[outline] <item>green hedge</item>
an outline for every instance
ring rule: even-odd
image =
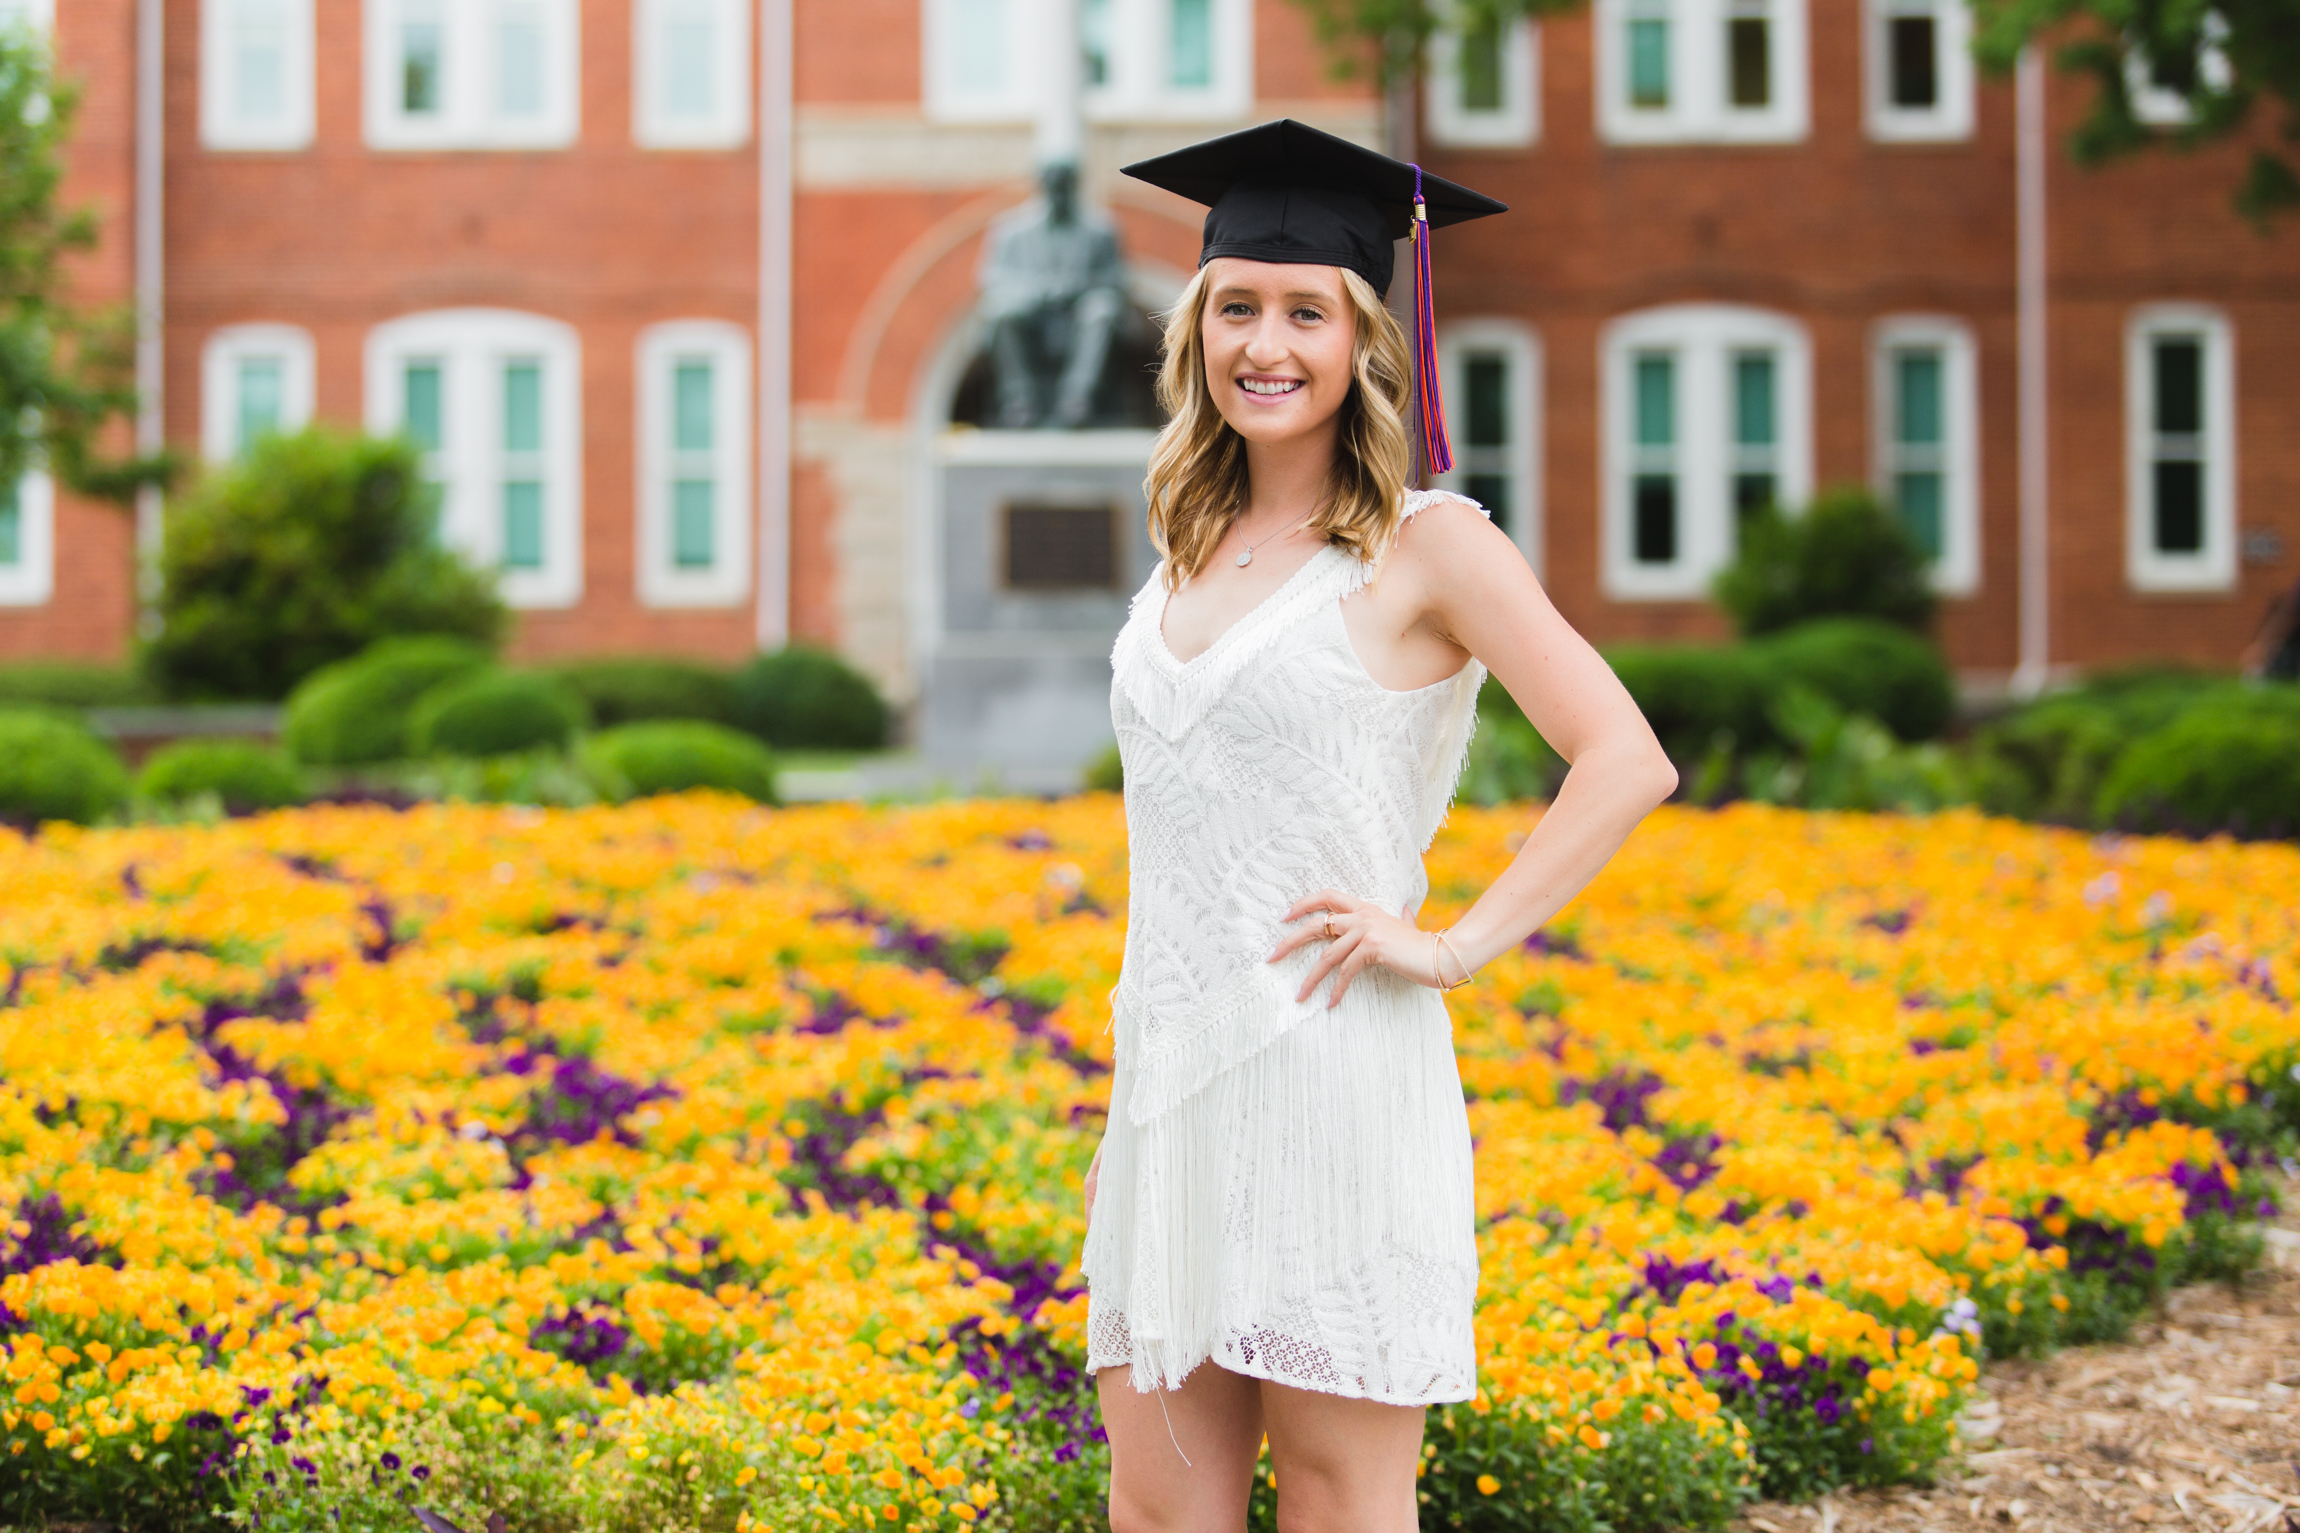
[[[794,645],[753,660],[735,675],[735,723],[779,749],[873,750],[885,745],[891,716],[887,705],[868,678],[829,651]]]
[[[1760,651],[1752,645],[1624,645],[1607,647],[1605,657],[1644,714],[1664,748],[1676,760],[1701,756],[1721,731],[1746,747],[1770,743],[1775,736],[1765,708],[1769,676]]]
[[[438,635],[386,640],[350,660],[323,669],[300,685],[288,700],[282,741],[297,760],[312,765],[355,766],[401,758],[407,751],[409,716],[419,698],[440,684],[483,669],[490,663],[487,652],[475,644]]]
[[[2300,711],[2222,695],[2201,701],[2167,725],[2135,741],[2119,754],[2100,788],[2092,812],[2097,823],[2138,831],[2228,832],[2243,836],[2292,837],[2300,834]]]
[[[560,681],[538,674],[484,670],[456,676],[423,693],[408,713],[407,754],[418,757],[443,755],[485,757],[544,747],[564,747],[589,723],[588,710],[580,696]]]
[[[119,808],[127,798],[129,784],[125,769],[114,752],[81,724],[46,710],[0,709],[0,816],[23,824],[57,820],[87,824]]]
[[[583,746],[583,761],[603,796],[618,800],[704,788],[739,793],[768,804],[777,801],[773,753],[755,739],[741,732],[702,721],[656,721],[621,726],[590,737]]]
[[[124,666],[72,661],[32,661],[0,666],[0,705],[35,704],[74,709],[147,706],[161,701],[156,690],[140,675]]]
[[[278,749],[240,740],[182,740],[163,747],[146,760],[136,779],[136,796],[157,803],[178,803],[212,793],[230,813],[244,813],[301,803],[306,794],[301,774],[293,762]]]
[[[543,672],[572,690],[584,700],[595,723],[602,728],[657,719],[690,719],[730,725],[736,721],[736,688],[732,675],[725,670],[682,659],[647,657],[603,657],[566,662],[543,668]]]

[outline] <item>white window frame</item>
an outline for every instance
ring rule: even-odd
[[[1969,139],[1973,133],[1975,80],[1969,0],[1864,0],[1867,127],[1870,138],[1883,142],[1949,142]],[[1931,14],[1935,25],[1937,102],[1930,108],[1903,108],[1892,101],[1890,26],[1896,16]]]
[[[1511,386],[1502,469],[1514,485],[1511,534],[1539,578],[1544,570],[1545,528],[1542,440],[1544,401],[1543,355],[1538,333],[1522,323],[1497,317],[1456,321],[1440,329],[1438,346],[1448,434],[1454,449],[1456,469],[1438,478],[1440,486],[1469,495],[1467,356],[1471,353],[1499,353],[1506,359]]]
[[[1807,0],[1595,0],[1593,15],[1597,61],[1596,117],[1600,139],[1616,144],[1781,143],[1803,141],[1809,134],[1810,77]],[[1763,108],[1735,108],[1729,104],[1727,22],[1737,11],[1763,8],[1772,24],[1768,50],[1771,101]],[[1641,18],[1664,12],[1669,20],[1670,105],[1663,109],[1630,107],[1627,26],[1633,15]]]
[[[0,566],[0,608],[38,607],[47,604],[54,595],[55,540],[54,533],[54,486],[48,473],[35,469],[27,472],[18,485],[18,558]]]
[[[520,608],[568,608],[582,599],[584,570],[582,380],[580,340],[573,326],[543,316],[510,310],[464,309],[411,314],[374,327],[366,338],[364,418],[370,431],[391,436],[403,430],[404,368],[409,361],[435,358],[442,368],[441,444],[434,461],[441,492],[439,524],[442,541],[482,569],[498,570],[499,589],[507,604]],[[537,457],[544,489],[543,564],[531,569],[502,569],[503,369],[514,360],[541,362],[543,451]]]
[[[1171,0],[1111,0],[1106,55],[1113,76],[1103,84],[1086,86],[1083,105],[1087,119],[1097,122],[1190,122],[1234,120],[1248,115],[1254,102],[1254,0],[1210,0],[1214,75],[1206,87],[1182,88],[1166,83]],[[959,16],[967,0],[924,0],[922,32],[923,97],[929,119],[947,122],[1027,122],[1037,118],[1047,66],[1041,52],[1051,29],[1042,20],[1043,7],[1063,0],[1002,0],[1006,32],[1000,88],[978,93],[963,90],[957,76]]]
[[[544,149],[568,147],[578,136],[580,112],[579,18],[576,0],[364,0],[364,120],[369,148],[412,151],[455,149]],[[504,6],[534,6],[543,22],[542,109],[530,119],[508,117],[498,109],[496,39]],[[400,76],[399,21],[409,8],[420,3],[433,6],[442,23],[442,105],[435,117],[412,115],[404,110]]]
[[[751,348],[749,334],[740,326],[715,320],[684,320],[659,323],[643,331],[636,348],[639,389],[637,515],[635,521],[638,600],[651,607],[717,607],[741,605],[750,592],[752,506],[751,453]],[[683,569],[674,560],[675,370],[682,360],[707,357],[713,368],[713,443],[710,454],[714,485],[714,562],[709,568]]]
[[[1888,505],[1893,501],[1898,442],[1896,353],[1923,347],[1940,351],[1942,360],[1941,553],[1928,572],[1932,588],[1942,596],[1967,597],[1980,588],[1980,495],[1977,360],[1971,328],[1964,321],[1947,315],[1892,315],[1878,321],[1872,331],[1872,488]]]
[[[13,16],[21,16],[43,39],[53,35],[55,0],[11,0],[11,3],[0,4],[0,23]]]
[[[239,372],[243,361],[268,357],[278,360],[282,368],[280,432],[298,431],[310,422],[314,409],[315,351],[311,332],[295,325],[259,323],[226,327],[211,333],[202,351],[201,443],[204,455],[212,462],[225,462],[239,455]]]
[[[751,129],[751,7],[746,0],[700,0],[714,11],[715,43],[713,54],[714,109],[707,117],[687,118],[671,114],[664,93],[666,67],[664,33],[672,0],[637,0],[633,7],[633,140],[642,147],[664,149],[719,149],[737,147],[748,141]]]
[[[1540,31],[1538,23],[1520,19],[1508,27],[1500,38],[1501,107],[1490,110],[1472,110],[1461,105],[1460,68],[1462,37],[1454,27],[1443,27],[1430,37],[1424,87],[1425,129],[1432,142],[1452,147],[1486,148],[1524,147],[1539,141],[1541,124],[1540,71]]]
[[[2145,592],[2201,592],[2234,590],[2237,579],[2236,441],[2233,330],[2224,310],[2197,303],[2162,303],[2137,307],[2128,318],[2126,334],[2127,578],[2133,589]],[[2203,455],[2201,548],[2195,554],[2169,554],[2156,550],[2154,536],[2154,340],[2167,335],[2198,335],[2205,341],[2200,380],[2204,418],[2200,446]]]
[[[313,0],[276,0],[286,11],[284,100],[282,112],[272,120],[252,121],[237,115],[239,55],[232,36],[236,9],[247,0],[202,0],[199,75],[201,145],[219,151],[294,151],[310,147],[315,135],[314,41]]]
[[[1787,314],[1736,305],[1678,304],[1637,311],[1607,324],[1600,338],[1600,374],[1603,381],[1603,526],[1600,541],[1600,587],[1611,600],[1704,600],[1713,574],[1734,558],[1736,518],[1730,484],[1733,469],[1731,369],[1737,353],[1764,349],[1775,356],[1775,438],[1772,455],[1778,504],[1792,513],[1810,500],[1813,485],[1811,347],[1805,326]],[[1666,565],[1634,559],[1635,367],[1637,355],[1660,351],[1675,355],[1678,556]]]

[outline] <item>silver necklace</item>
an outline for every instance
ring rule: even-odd
[[[1268,542],[1281,539],[1309,524],[1316,517],[1314,513],[1289,527],[1280,533],[1267,536],[1260,542],[1265,546]],[[1241,530],[1240,535],[1241,543],[1245,545],[1245,551],[1236,558],[1235,562],[1238,567],[1244,567],[1250,564],[1257,544],[1247,543]]]

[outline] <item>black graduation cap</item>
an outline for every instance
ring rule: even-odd
[[[1453,466],[1438,388],[1430,282],[1429,229],[1507,211],[1506,204],[1400,161],[1288,118],[1246,129],[1123,167],[1123,173],[1208,206],[1199,265],[1220,255],[1281,264],[1331,265],[1354,271],[1386,297],[1394,273],[1394,241],[1410,237],[1415,242],[1417,386],[1428,468],[1440,474]]]

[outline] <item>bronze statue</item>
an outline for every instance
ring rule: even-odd
[[[1045,167],[1041,177],[1042,199],[1002,215],[988,230],[980,270],[981,308],[995,378],[990,423],[1002,429],[1078,428],[1092,423],[1112,337],[1125,305],[1125,280],[1116,231],[1107,219],[1080,206],[1077,165],[1058,161]]]

